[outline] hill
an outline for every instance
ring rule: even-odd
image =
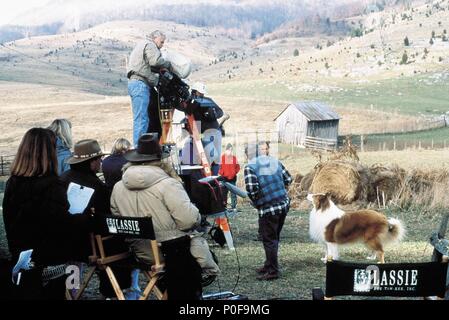
[[[348,6],[361,1],[357,0],[332,0],[328,1],[296,0],[238,0],[225,1],[221,0],[204,0],[200,2],[191,0],[171,0],[162,2],[155,0],[135,0],[131,2],[103,0],[94,1],[90,0],[53,0],[40,7],[31,9],[15,18],[13,26],[0,27],[0,42],[19,39],[24,37],[82,31],[107,22],[122,20],[137,20],[146,21],[157,20],[190,25],[198,27],[212,27],[221,28],[231,34],[254,38],[274,30],[285,23],[297,19],[312,16],[318,12],[323,16],[332,17],[335,12],[346,12],[353,16],[353,11],[342,10]]]
[[[355,23],[360,27],[360,34],[335,40],[318,37],[278,39],[258,45],[240,55],[224,59],[194,75],[210,83],[214,83],[212,92],[216,94],[251,97],[255,99],[289,101],[301,99],[313,99],[324,100],[338,107],[347,107],[401,114],[408,114],[414,116],[440,114],[449,110],[447,103],[449,96],[448,68],[449,44],[446,34],[449,27],[449,1],[440,1],[438,5],[423,5],[404,11],[389,10],[351,18],[345,21],[350,24]],[[409,45],[404,45],[406,36],[409,40]],[[403,61],[404,52],[408,58]]]
[[[126,59],[135,44],[155,29],[161,29],[168,35],[167,47],[176,51],[181,52],[192,60],[194,68],[197,69],[209,63],[222,52],[228,50],[236,50],[249,44],[244,39],[231,37],[215,30],[159,21],[144,22],[138,21],[118,21],[104,24],[81,32],[50,36],[34,37],[10,42],[0,47],[0,80],[53,85],[60,87],[103,94],[116,95],[126,95]]]
[[[382,133],[413,130],[418,122],[448,112],[449,90],[449,42],[445,41],[449,23],[449,0],[444,0],[428,4],[412,6],[408,10],[386,9],[336,21],[355,27],[353,36],[323,36],[319,34],[301,37],[274,38],[267,41],[252,40],[242,36],[232,36],[224,29],[192,26],[161,21],[119,21],[106,23],[80,32],[18,40],[0,46],[0,80],[12,82],[17,89],[23,83],[23,90],[16,89],[17,95],[5,102],[4,107],[26,108],[27,102],[32,115],[22,128],[29,127],[39,119],[50,119],[51,115],[42,117],[41,105],[59,114],[55,105],[59,101],[69,103],[64,108],[75,122],[92,123],[87,116],[68,111],[73,102],[84,101],[89,110],[103,112],[95,103],[89,105],[90,101],[104,100],[106,96],[126,96],[125,60],[135,43],[151,30],[161,29],[169,35],[165,48],[181,52],[193,60],[194,70],[189,81],[201,80],[207,82],[209,94],[233,117],[227,125],[227,139],[233,139],[242,128],[254,131],[258,129],[269,130],[274,128],[273,120],[288,102],[299,100],[322,100],[331,104],[341,116],[340,134]],[[126,136],[130,133],[129,100],[123,97],[118,108],[127,115],[116,120]],[[114,132],[108,130],[99,134],[106,139]],[[4,138],[3,144],[8,145],[14,137]],[[21,92],[32,95],[30,99],[20,96]],[[62,99],[68,91],[71,100]],[[406,51],[407,61],[401,62]],[[37,93],[29,87],[41,89]],[[19,115],[24,109],[16,109]],[[404,41],[408,37],[408,46]]]

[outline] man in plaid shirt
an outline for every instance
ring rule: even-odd
[[[266,257],[264,265],[256,270],[259,275],[257,280],[271,280],[279,278],[278,252],[280,235],[286,216],[289,210],[290,202],[287,192],[287,187],[291,184],[292,180],[291,176],[280,161],[268,155],[265,151],[268,147],[267,142],[262,142],[258,144],[249,144],[245,149],[245,153],[248,159],[248,164],[244,169],[244,176],[246,189],[254,207],[258,210],[259,216],[259,231],[261,235]]]

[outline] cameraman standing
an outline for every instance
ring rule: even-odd
[[[150,105],[151,93],[151,88],[157,86],[159,81],[159,75],[157,70],[163,68],[167,69],[171,68],[170,62],[163,59],[160,50],[163,46],[167,36],[159,30],[155,30],[149,36],[149,40],[145,40],[138,43],[131,53],[129,60],[127,69],[128,85],[128,92],[131,98],[133,115],[133,142],[136,147],[140,136],[146,133],[150,123],[148,112],[148,106]]]
[[[207,93],[205,83],[197,82],[192,85],[192,97],[196,106],[193,113],[196,120],[201,122],[202,145],[203,145],[212,170],[213,175],[218,175],[219,165],[221,159],[222,137],[221,125],[219,124],[218,119],[224,116],[223,110],[210,98],[205,96]]]

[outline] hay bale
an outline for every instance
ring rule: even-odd
[[[376,194],[376,198],[381,196],[383,201],[387,202],[395,198],[398,193],[403,187],[405,180],[406,175],[406,171],[395,164],[384,165],[376,164],[369,168],[370,179],[372,187]],[[373,195],[371,195],[366,199],[370,201],[374,201],[377,199],[373,199]]]
[[[362,190],[361,177],[358,169],[362,170],[355,164],[357,163],[341,161],[328,161],[318,166],[317,171],[314,176],[313,181],[310,187],[310,191],[314,193],[324,193],[329,192],[331,195],[333,200],[338,204],[349,204],[359,199]]]
[[[291,199],[290,207],[295,209],[300,208],[301,204],[301,203],[305,198],[305,194],[301,189],[301,183],[303,179],[302,175],[298,173],[298,174],[294,175],[293,177],[293,181],[288,190],[288,194],[290,199]]]
[[[312,171],[308,173],[301,179],[300,184],[300,190],[304,192],[309,192],[311,186],[315,175],[315,170],[312,170]]]
[[[293,179],[293,184],[300,184],[302,179],[303,179],[303,176],[302,175],[298,173],[298,174],[295,175]]]

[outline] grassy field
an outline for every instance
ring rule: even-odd
[[[446,75],[438,73],[412,77],[404,77],[393,79],[361,82],[359,83],[343,79],[331,80],[324,78],[316,85],[309,79],[307,83],[313,91],[304,88],[304,83],[302,78],[283,80],[267,79],[248,81],[250,80],[217,83],[210,86],[210,94],[229,95],[235,97],[251,97],[259,99],[287,101],[308,100],[320,100],[339,107],[350,107],[362,110],[373,110],[390,112],[400,114],[417,115],[421,114],[426,115],[441,114],[449,110],[449,106],[447,102],[449,98],[449,82]]]
[[[204,289],[205,293],[212,293],[231,290],[237,293],[246,295],[251,299],[267,299],[298,300],[311,299],[311,290],[315,287],[323,287],[325,280],[325,266],[320,259],[324,253],[321,246],[310,241],[308,234],[308,211],[292,211],[288,214],[282,234],[279,257],[282,274],[280,279],[268,282],[263,282],[256,280],[255,268],[260,267],[264,261],[264,253],[261,242],[255,240],[257,233],[257,214],[249,205],[244,205],[240,214],[230,220],[236,248],[236,253],[231,253],[225,248],[214,247],[213,243],[209,242],[218,259],[222,274],[216,282]],[[391,247],[386,250],[386,262],[419,262],[430,261],[432,249],[427,240],[433,230],[438,228],[441,215],[437,212],[430,214],[425,214],[418,211],[409,212],[387,211],[387,215],[397,217],[403,220],[408,230],[407,237],[403,243]],[[366,262],[367,250],[359,245],[343,248],[341,252],[342,260]],[[99,282],[93,281],[85,294],[85,299],[101,299],[96,286]],[[0,256],[6,253],[2,218],[0,224]]]
[[[418,147],[420,141],[423,148],[431,148],[433,143],[433,147],[438,148],[443,148],[449,145],[449,127],[443,127],[443,128],[407,133],[385,134],[370,135],[366,136],[366,140],[365,145],[375,148],[380,144],[386,143],[388,149],[393,149],[394,140],[396,142],[396,147],[399,149]]]

